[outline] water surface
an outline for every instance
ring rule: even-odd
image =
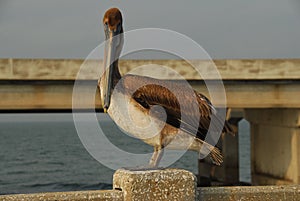
[[[0,194],[46,192],[84,190],[93,189],[110,189],[114,171],[104,166],[94,159],[86,150],[83,146],[77,134],[72,118],[72,114],[0,114]],[[152,151],[152,147],[145,144],[141,141],[130,137],[122,133],[110,119],[101,115],[101,125],[111,142],[121,149],[134,153],[147,153]],[[197,153],[188,151],[184,156],[171,166],[186,169],[197,174]],[[243,181],[249,180],[247,164],[243,168],[241,177]],[[113,162],[120,159],[111,153],[104,153]],[[246,160],[250,152],[245,151],[241,154]],[[246,142],[247,138],[243,140]]]

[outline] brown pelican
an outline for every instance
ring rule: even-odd
[[[219,166],[222,162],[222,157],[220,151],[215,147],[204,141],[211,122],[217,127],[219,127],[221,132],[231,133],[233,132],[230,126],[227,122],[218,121],[217,115],[217,112],[209,100],[203,95],[193,90],[191,94],[184,84],[173,81],[168,81],[156,79],[149,77],[128,74],[122,77],[119,70],[118,61],[123,45],[124,40],[123,36],[122,17],[121,12],[116,8],[112,8],[106,11],[103,20],[106,42],[104,61],[104,68],[108,67],[99,80],[98,85],[100,89],[101,99],[104,109],[121,129],[141,139],[154,147],[154,152],[150,160],[149,167],[157,167],[163,154],[164,148],[177,149],[187,149],[197,151],[203,150],[208,152],[213,162]],[[143,133],[129,123],[131,121],[142,126],[146,124],[153,124],[151,127],[157,135],[151,135],[145,138]],[[184,106],[180,105],[173,90],[184,100]],[[197,118],[195,110],[199,110],[200,118]],[[216,117],[217,121],[212,122],[212,117]],[[207,148],[201,149],[204,144]],[[196,99],[196,105],[192,102]],[[142,86],[137,89],[136,86]],[[182,122],[183,116],[185,120]],[[132,114],[131,116],[126,113]]]

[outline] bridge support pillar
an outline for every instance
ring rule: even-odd
[[[247,109],[245,112],[246,118],[251,124],[251,153],[252,183],[255,185],[286,184],[300,184],[300,109]]]

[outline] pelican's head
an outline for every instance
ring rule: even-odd
[[[116,8],[112,8],[107,10],[103,18],[103,23],[106,41],[105,49],[104,62],[104,66],[105,70],[103,78],[101,80],[102,89],[101,90],[101,98],[103,106],[105,113],[109,107],[111,95],[114,82],[114,78],[119,75],[118,66],[117,62],[122,50],[123,44],[124,39],[123,39],[122,16],[120,10]]]
[[[103,24],[105,33],[105,37],[112,49],[110,50],[115,50],[115,52],[109,52],[115,54],[113,55],[115,60],[119,57],[122,49],[123,43],[123,38],[122,15],[119,9],[117,8],[112,8],[108,10],[107,10],[103,18]]]

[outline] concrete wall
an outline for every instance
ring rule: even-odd
[[[108,190],[68,192],[47,193],[15,195],[8,195],[0,196],[0,201],[17,201],[21,200],[26,201],[36,201],[40,200],[53,201],[66,201],[70,200],[77,201],[85,200],[96,201],[156,201],[164,201],[214,201],[234,201],[236,200],[251,201],[259,200],[270,201],[280,200],[285,201],[296,201],[300,200],[300,186],[271,186],[249,187],[216,187],[196,188],[196,178],[192,173],[185,170],[175,169],[136,171],[138,170],[133,171],[121,169],[116,172],[114,176],[114,190]]]

